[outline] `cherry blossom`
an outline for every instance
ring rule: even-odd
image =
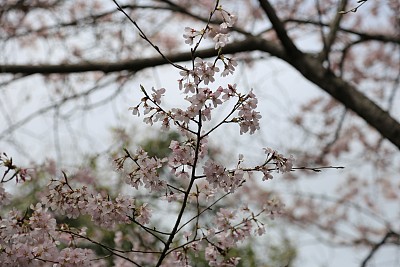
[[[191,45],[193,45],[193,40],[194,42],[195,37],[202,35],[202,31],[198,31],[194,29],[189,27],[185,27],[185,34],[183,36],[185,39],[185,43]]]
[[[65,248],[60,251],[57,247],[63,240],[62,235],[58,232],[56,220],[39,202],[36,206],[31,205],[32,215],[29,217],[23,216],[18,212],[14,210],[10,211],[0,222],[0,262],[12,266],[91,266],[90,262],[94,256],[93,252],[87,249],[75,248]]]
[[[230,74],[233,74],[237,65],[238,65],[235,59],[232,58],[222,57],[222,60],[224,64],[224,69],[221,74],[222,77],[224,77]]]
[[[278,153],[277,151],[270,148],[264,148],[265,153],[267,156],[267,162],[272,161],[276,165],[276,169],[280,172],[289,172],[291,171],[293,167],[294,159],[292,155],[288,158],[284,157],[283,155]],[[265,169],[264,174],[268,175],[265,175],[265,179],[269,179],[269,175],[267,173],[268,171],[269,170]]]
[[[213,39],[214,40],[216,44],[215,43],[215,48],[216,50],[220,48],[225,47],[225,46],[229,41],[229,34],[217,33]]]
[[[2,184],[0,182],[0,209],[3,206],[5,206],[9,204],[11,200],[11,194],[7,193],[4,188]]]
[[[125,154],[114,159],[114,164],[126,185],[136,193],[143,192],[168,205],[180,208],[174,226],[168,231],[159,230],[152,224],[159,226],[153,216],[158,207],[118,192],[113,195],[94,187],[95,179],[71,179],[63,172],[63,178],[56,178],[56,172],[52,173],[53,178],[43,192],[41,202],[30,206],[31,216],[12,210],[0,220],[0,261],[11,266],[81,266],[102,265],[102,260],[96,260],[95,251],[79,248],[79,241],[98,243],[90,238],[86,226],[79,229],[57,223],[56,216],[64,216],[72,220],[86,215],[99,227],[109,230],[116,230],[114,238],[115,248],[103,247],[112,254],[115,266],[147,265],[166,266],[191,266],[189,253],[196,255],[203,251],[209,266],[236,266],[241,258],[227,256],[228,252],[253,234],[260,235],[265,234],[265,225],[261,220],[262,216],[272,218],[283,213],[283,205],[276,199],[270,199],[258,205],[258,211],[252,210],[246,205],[242,209],[223,207],[212,214],[212,224],[204,221],[203,214],[209,213],[214,205],[224,198],[236,194],[247,180],[255,178],[250,174],[257,172],[264,174],[262,180],[272,179],[272,172],[290,172],[293,167],[293,157],[288,158],[271,149],[265,149],[266,162],[254,167],[245,167],[244,155],[240,155],[236,167],[230,168],[214,159],[208,148],[209,140],[217,128],[238,124],[241,135],[246,133],[253,134],[260,129],[261,114],[257,111],[258,101],[252,89],[238,88],[237,84],[215,85],[215,76],[223,66],[222,77],[232,74],[237,66],[236,59],[226,57],[221,53],[229,40],[228,28],[233,27],[237,17],[218,6],[210,14],[217,12],[223,20],[218,29],[208,23],[202,31],[186,26],[184,36],[186,44],[193,45],[195,39],[199,40],[192,52],[196,49],[202,39],[211,36],[219,53],[215,60],[209,62],[197,57],[192,60],[191,68],[174,65],[181,76],[176,87],[182,91],[185,107],[165,109],[165,93],[170,88],[148,89],[141,85],[142,99],[129,108],[135,116],[143,115],[143,122],[152,126],[159,125],[163,131],[174,127],[179,130],[181,140],[172,140],[169,145],[170,153],[165,159],[151,156],[140,146],[134,152],[124,149]],[[139,239],[153,242],[158,249],[146,251],[121,231],[116,231],[119,225],[136,224],[135,231],[143,230]],[[212,115],[229,100],[232,108],[218,121]],[[0,206],[8,205],[11,197],[0,184]],[[11,159],[2,157],[3,166],[15,169]],[[132,251],[122,251],[123,243],[128,240],[132,246]],[[27,176],[25,169],[18,169],[20,178],[25,181]],[[142,38],[147,40],[142,31]],[[195,214],[190,220],[186,218]],[[160,228],[166,227],[161,223]]]

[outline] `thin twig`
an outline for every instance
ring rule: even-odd
[[[350,12],[357,12],[358,8],[360,7],[368,1],[369,0],[358,0],[357,3],[359,3],[357,6],[351,9],[346,11],[344,10],[339,11],[339,13],[344,14],[346,14]]]
[[[122,253],[126,253],[127,251],[118,250],[107,246],[90,238],[83,235],[78,234],[73,232],[69,230],[58,229],[57,231],[72,234],[70,235],[76,236],[80,238],[85,239],[96,245],[97,245],[105,249],[111,253],[116,256],[124,259],[130,262],[136,266],[138,267],[142,267],[142,266],[129,258],[124,256],[120,254],[115,252],[116,251]],[[157,252],[152,252],[155,253]]]
[[[391,237],[397,236],[399,239],[399,235],[391,231],[388,231],[384,237],[383,237],[381,241],[375,244],[368,255],[367,256],[363,261],[361,265],[361,267],[366,267],[369,260],[370,260],[380,247],[382,247],[385,243],[389,243],[386,241]]]
[[[188,70],[184,67],[180,65],[175,63],[170,60],[163,54],[159,48],[159,47],[152,43],[152,42],[146,35],[139,26],[124,10],[118,3],[116,0],[113,0],[113,1],[117,7],[117,9],[123,13],[133,25],[137,28],[139,32],[139,36],[149,43],[162,57],[165,60],[171,65],[175,67],[176,68],[187,71]]]
[[[190,219],[186,222],[180,227],[179,228],[177,232],[178,232],[188,224],[195,219],[199,217],[201,217],[199,216],[207,211],[221,200],[226,197],[226,196],[230,194],[230,192],[229,192],[227,193],[226,193],[215,201],[210,205],[206,208],[204,209],[195,216]]]

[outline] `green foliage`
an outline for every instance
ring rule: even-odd
[[[148,139],[143,142],[142,147],[148,154],[148,155],[152,157],[155,156],[159,158],[163,158],[168,156],[169,155],[171,151],[169,148],[169,146],[172,140],[178,140],[179,142],[179,134],[176,132],[172,132],[166,133],[162,132],[157,138],[153,139]]]
[[[267,254],[269,260],[265,267],[289,267],[293,266],[293,264],[297,256],[297,250],[295,246],[293,245],[291,240],[286,237],[284,237],[278,242],[272,243],[268,248]]]

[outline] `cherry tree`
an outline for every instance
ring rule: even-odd
[[[215,81],[214,77],[220,70],[217,63],[222,63],[221,77],[235,72],[236,61],[220,53],[214,62],[206,62],[197,57],[192,60],[192,68],[188,69],[175,63],[170,64],[179,70],[182,77],[177,85],[184,93],[189,104],[185,109],[175,108],[166,111],[161,104],[166,88],[153,89],[151,94],[142,86],[143,97],[138,105],[131,108],[134,115],[140,115],[142,109],[145,116],[144,122],[151,125],[161,121],[161,128],[166,130],[175,125],[186,140],[180,142],[172,139],[170,146],[171,154],[168,158],[151,157],[140,146],[133,154],[125,149],[125,155],[115,159],[117,170],[126,170],[125,183],[137,189],[142,188],[170,203],[177,202],[180,207],[171,230],[158,230],[164,226],[149,226],[153,212],[148,203],[141,203],[134,198],[119,194],[114,198],[96,191],[88,185],[74,186],[65,173],[62,179],[52,179],[39,203],[31,205],[25,215],[13,209],[1,219],[1,235],[2,239],[0,259],[2,263],[14,266],[79,266],[104,265],[104,260],[95,256],[92,250],[81,248],[82,240],[95,244],[109,251],[110,256],[114,256],[113,264],[117,266],[142,266],[146,265],[165,266],[175,265],[191,267],[190,252],[204,252],[209,266],[235,266],[239,263],[240,257],[229,257],[228,251],[253,233],[261,235],[265,232],[262,215],[273,216],[280,213],[282,205],[275,199],[265,200],[255,211],[245,204],[239,209],[220,208],[212,224],[203,220],[202,216],[223,198],[235,193],[254,171],[264,173],[264,180],[272,179],[272,171],[287,172],[292,170],[293,158],[286,158],[270,148],[265,149],[266,161],[253,168],[243,167],[243,155],[239,155],[236,168],[229,169],[208,157],[207,145],[209,136],[218,128],[229,123],[240,124],[240,134],[248,133],[252,134],[259,129],[260,112],[256,111],[258,100],[252,91],[242,94],[235,85],[220,86],[213,90],[207,86]],[[88,235],[84,228],[77,229],[67,224],[59,224],[49,210],[72,219],[87,214],[98,227],[113,229],[119,224],[135,223],[141,228],[143,237],[155,240],[157,244],[151,249],[142,248],[132,240],[130,251],[119,248],[122,239],[127,238],[120,231],[115,236],[116,247],[112,248],[98,242]],[[186,27],[184,36],[186,44],[195,45],[190,52],[194,55],[203,39],[213,37],[216,50],[225,46],[229,39],[229,33],[222,32],[235,24],[236,17],[221,7],[218,2],[210,14],[210,20],[217,11],[223,19],[219,29],[210,28],[208,23],[201,31]],[[26,180],[26,170],[16,167],[4,152],[1,159],[5,170],[2,182]],[[211,121],[212,112],[225,102],[234,100],[235,105],[222,121],[207,127],[207,122]],[[160,176],[159,170],[166,163],[172,175],[181,180],[181,188]],[[116,1],[118,7],[138,29],[143,39],[148,40],[145,34]],[[11,196],[1,187],[2,205],[8,205]],[[184,217],[187,213],[195,215],[185,221]]]
[[[144,187],[164,196],[168,200],[182,202],[180,187],[174,188],[159,177],[156,169],[168,165],[180,179],[199,181],[205,179],[210,186],[236,194],[238,189],[252,193],[246,197],[253,202],[279,192],[286,206],[282,218],[289,224],[313,233],[321,242],[334,246],[357,247],[361,249],[360,266],[367,266],[383,248],[399,244],[398,213],[398,150],[400,143],[399,111],[397,107],[399,82],[399,5],[397,1],[256,1],[221,2],[223,10],[213,1],[151,1],[119,2],[120,10],[110,1],[7,1],[1,4],[1,37],[4,52],[1,57],[2,121],[1,140],[22,155],[29,155],[30,150],[23,146],[24,132],[40,117],[50,113],[54,118],[52,131],[57,132],[60,122],[66,122],[80,111],[86,113],[125,94],[133,80],[142,80],[141,75],[146,69],[168,64],[181,72],[177,86],[185,96],[189,107],[164,108],[163,95],[174,89],[136,85],[144,95],[141,101],[131,104],[131,112],[144,116],[147,123],[161,124],[165,130],[175,126],[186,139],[171,143],[172,158],[149,158],[143,150],[125,151],[116,163],[121,171],[130,163],[126,182],[136,188]],[[332,195],[297,190],[305,181],[300,172],[291,173],[284,163],[291,162],[291,158],[265,149],[265,162],[276,160],[274,166],[286,174],[280,179],[285,191],[263,188],[244,173],[251,171],[264,171],[264,180],[270,179],[270,170],[261,163],[252,168],[245,166],[242,158],[237,156],[237,164],[231,168],[207,158],[206,139],[217,131],[207,123],[214,123],[212,112],[232,101],[232,115],[214,126],[228,127],[235,122],[243,134],[257,132],[261,119],[254,107],[269,100],[254,97],[264,88],[245,88],[240,84],[229,83],[214,87],[218,75],[230,77],[238,67],[262,73],[271,61],[271,57],[279,59],[324,92],[305,103],[289,117],[296,139],[281,150],[296,156],[296,166],[331,166],[339,162],[347,168],[335,177],[337,189]],[[112,207],[117,204],[135,212],[128,220],[147,228],[148,205],[129,201],[121,195],[111,199],[91,188],[74,187],[70,177],[59,174],[49,189],[47,206],[70,216],[88,215],[102,227],[114,227],[114,218],[127,223]],[[96,218],[97,210],[93,207],[58,206],[50,200],[63,196],[72,193],[68,201],[101,203],[110,208],[110,218]],[[23,181],[28,178],[26,169],[18,167],[5,153],[1,159],[6,172],[2,182],[14,180]],[[55,225],[45,206],[33,205],[29,213],[10,215],[17,221],[29,220],[31,213],[51,221],[46,226]],[[50,100],[31,113],[24,110],[39,89],[34,87],[38,82]],[[59,136],[54,134],[54,145],[59,164],[64,153]],[[85,234],[66,229],[69,238],[88,238]],[[83,250],[64,250],[80,258],[90,252]],[[203,163],[204,178],[191,174]],[[10,194],[1,188],[2,203],[6,204]],[[181,236],[179,240],[197,240],[203,233],[194,236]],[[94,96],[108,91],[111,85],[112,91],[100,100]],[[307,171],[306,178],[317,180],[322,178]],[[236,216],[222,209],[218,216]],[[174,256],[184,258],[186,246]],[[186,200],[196,201],[201,195],[194,197],[187,193]],[[18,91],[18,102],[10,96],[14,90]],[[215,256],[213,248],[207,249],[209,259]],[[27,245],[20,248],[22,254],[30,249]],[[181,185],[187,189],[195,189],[189,183]],[[140,169],[141,161],[150,168]],[[46,249],[56,252],[56,246]],[[254,228],[257,221],[250,219]],[[316,175],[322,169],[314,168]],[[145,180],[136,180],[144,174]],[[201,197],[209,198],[211,192]]]

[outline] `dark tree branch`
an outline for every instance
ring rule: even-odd
[[[311,56],[307,55],[303,60],[299,60],[294,62],[290,62],[303,76],[314,83],[344,105],[344,106],[353,111],[367,122],[371,126],[375,128],[383,136],[393,143],[396,147],[400,149],[400,123],[393,118],[389,113],[384,110],[358,90],[352,85],[330,71],[324,71],[324,68],[319,61]]]
[[[359,0],[357,1],[358,5],[357,6],[351,9],[346,11],[344,10],[338,11],[342,14],[346,14],[350,12],[357,12],[358,8],[360,7],[368,1],[369,0]]]
[[[388,239],[392,237],[394,237],[398,239],[400,238],[400,236],[394,232],[390,231],[388,231],[381,241],[375,244],[372,248],[370,252],[367,256],[363,261],[361,265],[361,267],[366,267],[368,262],[373,256],[377,251],[380,248],[387,243],[389,243]]]
[[[400,59],[399,61],[399,66],[398,73],[394,82],[388,99],[387,112],[390,112],[393,107],[395,97],[396,93],[400,90]],[[381,136],[376,145],[376,146],[377,151],[380,147],[384,138],[385,137]],[[400,48],[399,46],[398,52],[400,53]]]
[[[400,124],[385,111],[349,83],[338,77],[334,73],[323,67],[319,60],[309,55],[303,54],[295,45],[287,34],[283,24],[277,16],[275,11],[267,0],[259,0],[261,6],[271,22],[283,46],[287,56],[286,61],[294,67],[308,79],[320,87],[348,108],[352,110],[378,131],[400,149]]]
[[[275,10],[274,9],[267,0],[259,0],[260,5],[264,11],[267,15],[272,25],[288,56],[294,59],[301,56],[303,54],[302,53],[296,46],[288,35],[283,23],[281,21],[276,14]]]
[[[26,75],[33,74],[41,74],[45,75],[57,73],[62,74],[66,74],[86,72],[97,71],[107,73],[125,71],[139,71],[148,68],[167,64],[169,62],[159,56],[128,60],[116,62],[94,62],[74,64],[64,64],[22,65],[0,65],[0,73],[17,74],[22,74]],[[257,43],[255,38],[247,38],[246,40],[237,42],[230,44],[223,48],[223,54],[230,54],[257,50]],[[177,53],[165,56],[172,62],[181,62],[193,60],[191,52],[185,52],[181,53]],[[194,56],[204,58],[214,57],[218,55],[218,51],[211,47],[210,49],[198,50]],[[272,43],[268,44],[271,54],[277,54],[281,57],[283,57],[282,51]]]
[[[294,59],[288,56],[282,48],[274,43],[268,41],[261,38],[254,37],[250,37],[242,41],[238,41],[227,45],[223,48],[223,54],[232,54],[242,52],[261,51],[266,52],[287,62],[295,68],[306,78],[318,86],[340,102],[346,107],[353,111],[378,131],[398,148],[400,149],[400,124],[389,113],[384,110],[349,83],[324,68],[319,60],[311,55],[305,54],[300,58]],[[41,74],[64,73],[64,74],[77,72],[100,71],[107,73],[111,72],[128,71],[138,71],[147,68],[167,64],[166,60],[158,56],[149,58],[110,63],[102,62],[77,64],[71,65],[0,65],[0,73],[25,74]],[[191,52],[184,52],[165,56],[173,62],[178,62],[189,61],[193,58]],[[219,53],[213,48],[198,50],[194,56],[204,58],[215,57]]]

